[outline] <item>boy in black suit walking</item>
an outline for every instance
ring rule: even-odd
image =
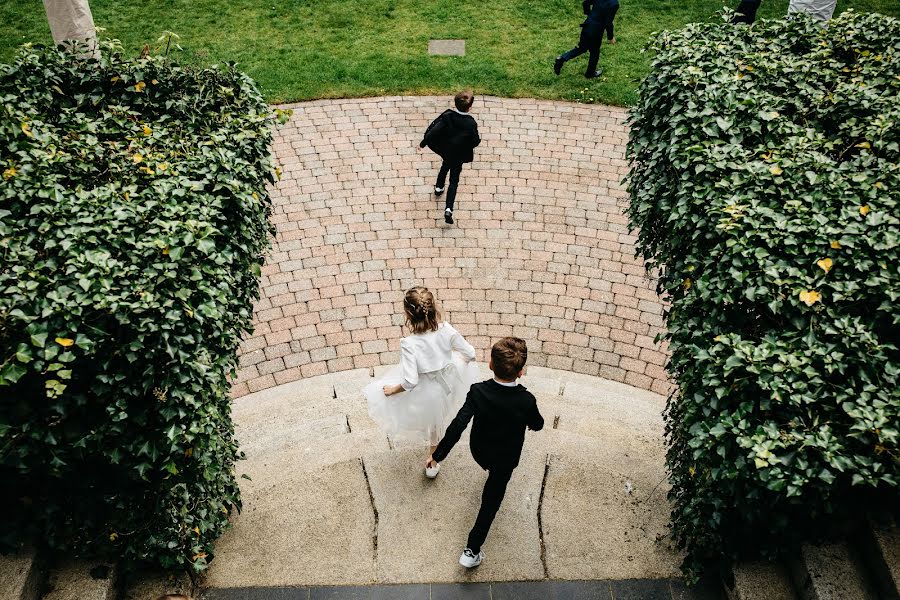
[[[455,108],[444,111],[427,129],[419,147],[423,148],[427,146],[444,159],[433,190],[438,197],[444,192],[448,173],[450,177],[446,200],[445,223],[453,224],[453,211],[458,184],[463,164],[473,162],[473,149],[480,144],[477,123],[469,112],[474,101],[474,94],[467,90],[457,94],[454,99]]]
[[[495,378],[472,385],[463,406],[448,428],[444,437],[426,463],[426,468],[431,467],[446,457],[457,442],[470,421],[474,417],[470,443],[471,452],[476,462],[489,473],[483,492],[481,506],[474,525],[469,534],[466,547],[459,560],[462,567],[473,568],[481,564],[485,556],[481,549],[505,494],[506,488],[514,470],[518,465],[524,441],[526,427],[534,431],[542,430],[544,421],[537,407],[536,399],[524,386],[517,384],[516,379],[522,376],[527,357],[526,341],[508,336],[492,346],[490,366]]]
[[[597,69],[604,32],[606,32],[610,42],[614,42],[613,27],[613,20],[619,6],[618,0],[583,0],[582,5],[586,18],[581,25],[581,32],[578,45],[574,48],[557,57],[554,64],[554,73],[559,76],[564,63],[588,51],[589,57],[585,78],[598,78],[602,73],[602,69]]]

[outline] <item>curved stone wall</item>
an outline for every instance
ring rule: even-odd
[[[529,342],[529,364],[594,375],[664,394],[670,389],[663,367],[667,354],[653,339],[661,331],[663,307],[640,260],[634,257],[634,241],[623,213],[628,199],[620,182],[627,170],[624,154],[627,132],[624,110],[612,107],[519,99],[477,98],[473,110],[483,139],[474,163],[463,168],[453,226],[443,224],[443,203],[430,192],[440,162],[431,152],[416,150],[426,125],[451,102],[445,97],[390,97],[384,98],[318,101],[292,105],[293,119],[278,130],[274,150],[284,175],[273,191],[277,235],[262,278],[262,295],[255,312],[256,330],[241,346],[241,367],[233,392],[237,396],[306,377],[355,368],[397,363],[402,327],[402,290],[417,283],[433,289],[447,318],[485,357],[495,339],[514,334]]]

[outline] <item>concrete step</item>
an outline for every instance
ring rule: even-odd
[[[841,542],[833,542],[818,544],[804,544],[801,548],[799,554],[790,559],[793,582],[801,600],[879,600],[879,596],[873,583],[867,573],[867,569],[861,562],[861,556],[850,544]]]
[[[39,598],[40,590],[45,574],[42,562],[38,559],[34,550],[29,549],[16,554],[0,555],[0,600],[35,600]]]
[[[47,590],[41,600],[117,600],[117,568],[107,564],[89,561],[69,560],[54,566],[50,571],[47,583]]]
[[[330,465],[311,471],[299,470],[290,456],[276,455],[271,457],[267,473],[241,483],[244,506],[242,512],[234,517],[233,527],[216,542],[215,557],[205,575],[205,585],[212,587],[294,586],[301,584],[351,584],[368,583],[375,579],[375,539],[377,518],[374,513],[368,478],[362,462],[356,459]]]
[[[863,556],[869,569],[875,580],[875,584],[883,600],[900,600],[900,529],[895,515],[888,512],[870,514],[867,518],[866,526],[860,537],[860,544]]]
[[[190,598],[194,593],[195,589],[190,578],[185,573],[169,574],[153,569],[143,569],[129,574],[123,583],[123,593],[120,600],[155,600],[169,594],[182,594]]]
[[[724,587],[729,600],[798,600],[791,578],[789,570],[782,564],[760,561],[735,563],[731,570],[731,579],[724,582]]]
[[[900,600],[898,585],[900,578],[900,534],[895,516],[889,513],[872,514],[843,541],[804,545],[796,556],[788,557],[787,565],[762,562],[746,562],[733,565],[731,579],[724,581],[729,600]]]

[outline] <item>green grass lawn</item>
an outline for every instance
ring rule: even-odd
[[[586,56],[568,63],[559,79],[552,74],[552,58],[576,44],[582,15],[579,0],[92,0],[91,5],[96,24],[136,54],[145,43],[153,45],[163,31],[173,31],[181,36],[181,61],[204,64],[234,60],[256,80],[269,101],[279,102],[336,97],[351,97],[393,94],[447,94],[469,86],[478,94],[594,101],[626,106],[635,99],[635,87],[647,68],[648,55],[640,53],[652,32],[714,17],[723,0],[623,0],[616,21],[617,45],[603,47],[601,62],[605,76],[590,82],[583,78]],[[0,62],[8,61],[21,43],[51,41],[42,3],[37,0],[1,0],[0,5]],[[839,0],[838,12],[849,8],[900,17],[900,0]],[[428,39],[466,39],[466,57],[428,57]],[[786,11],[787,0],[763,0],[759,18],[781,17]]]

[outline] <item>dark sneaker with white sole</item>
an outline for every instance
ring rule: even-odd
[[[466,548],[461,555],[459,560],[459,564],[467,568],[473,568],[478,566],[483,562],[485,555],[483,551],[481,551],[476,555],[470,548]]]
[[[434,192],[435,196],[439,196],[443,194],[444,190],[444,188],[435,186],[434,188]]]
[[[452,210],[448,208],[446,208],[444,214],[445,222],[448,224],[452,224],[454,223]]]

